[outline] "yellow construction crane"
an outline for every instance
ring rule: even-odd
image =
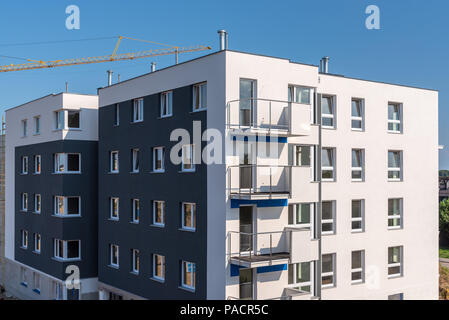
[[[181,53],[197,52],[211,49],[211,47],[199,45],[198,46],[184,47],[173,46],[161,43],[145,40],[137,39],[121,36],[119,36],[116,45],[112,54],[103,56],[79,58],[48,61],[38,61],[30,59],[25,59],[30,63],[5,65],[0,66],[0,73],[5,72],[21,71],[26,70],[49,68],[96,63],[111,62],[137,59],[174,54],[176,57],[176,63],[178,63],[178,55]],[[129,53],[118,53],[119,46],[123,39],[138,41],[164,46],[166,48],[148,50]]]

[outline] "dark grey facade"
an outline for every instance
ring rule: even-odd
[[[173,116],[166,118],[160,118],[160,94],[155,94],[144,97],[144,121],[132,124],[133,100],[119,101],[120,125],[114,126],[115,105],[99,108],[99,173],[99,242],[98,269],[100,282],[148,299],[206,299],[207,201],[207,166],[197,164],[195,172],[187,173],[181,172],[181,165],[173,165],[170,160],[170,148],[179,142],[170,142],[170,134],[174,129],[183,128],[190,132],[191,138],[193,121],[201,121],[202,131],[207,128],[207,111],[192,112],[192,85],[173,90]],[[196,202],[196,231],[192,232],[181,230],[181,202]],[[194,292],[181,288],[181,260],[185,260],[196,264],[196,280]],[[152,226],[152,200],[166,201],[165,228]],[[165,256],[165,282],[152,280],[152,254],[159,254]],[[152,147],[165,147],[165,173],[152,173]],[[116,174],[109,173],[110,151],[120,151],[120,172]],[[110,256],[109,244],[119,245],[119,269],[109,267]],[[110,197],[119,197],[119,221],[110,221]],[[139,149],[140,173],[131,173],[131,151],[134,147]],[[132,264],[131,249],[138,249],[140,253],[140,271],[138,275],[131,273]],[[132,198],[140,199],[140,224],[132,224]],[[202,149],[207,144],[202,141]]]
[[[97,268],[98,240],[97,236],[98,220],[97,191],[98,145],[97,141],[86,141],[62,140],[18,147],[15,150],[15,211],[15,260],[61,280],[66,280],[65,268],[69,265],[79,266],[81,279],[97,277]],[[80,261],[61,262],[54,259],[54,238],[62,240],[81,240],[81,257]],[[81,217],[62,218],[54,216],[54,196],[81,196]],[[81,174],[54,174],[54,153],[81,153]],[[39,233],[41,237],[41,254],[33,253],[33,233]],[[34,194],[41,194],[41,214],[34,213]],[[41,174],[34,174],[34,155],[41,155]],[[28,230],[28,249],[21,249],[21,230]],[[29,157],[28,174],[21,174],[21,159],[24,155]],[[21,198],[22,193],[28,193],[28,212],[22,212]]]

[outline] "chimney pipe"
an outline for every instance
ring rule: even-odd
[[[118,74],[118,82],[119,84],[121,80],[120,79],[120,74]]]
[[[151,72],[155,72],[156,70],[156,64],[157,63],[153,62],[151,64]]]
[[[107,70],[108,76],[108,86],[111,86],[112,84],[112,77],[113,71],[111,70]]]
[[[323,57],[320,63],[321,67],[321,71],[322,73],[326,73],[326,75],[329,71],[329,62],[330,58],[327,56],[325,57]]]
[[[220,51],[226,50],[228,47],[228,34],[225,29],[224,31],[222,28],[222,30],[218,30],[217,32],[219,35],[220,47]]]
[[[68,92],[69,88],[68,90],[69,85],[68,82],[65,83],[66,87],[66,93],[68,93]]]

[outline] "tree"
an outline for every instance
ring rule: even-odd
[[[444,199],[446,200],[441,201],[439,207],[439,229],[441,233],[442,233],[444,237],[449,238],[449,199]]]

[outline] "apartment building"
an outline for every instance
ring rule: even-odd
[[[345,77],[328,73],[327,60],[323,60],[323,68],[297,63],[284,59],[224,50],[99,89],[98,192],[98,275],[100,299],[438,299],[438,95],[436,91]]]
[[[6,180],[5,249],[6,289],[9,294],[20,299],[41,300],[65,300],[98,299],[97,274],[97,231],[98,215],[97,210],[98,97],[94,96],[65,93],[46,96],[6,111]]]

